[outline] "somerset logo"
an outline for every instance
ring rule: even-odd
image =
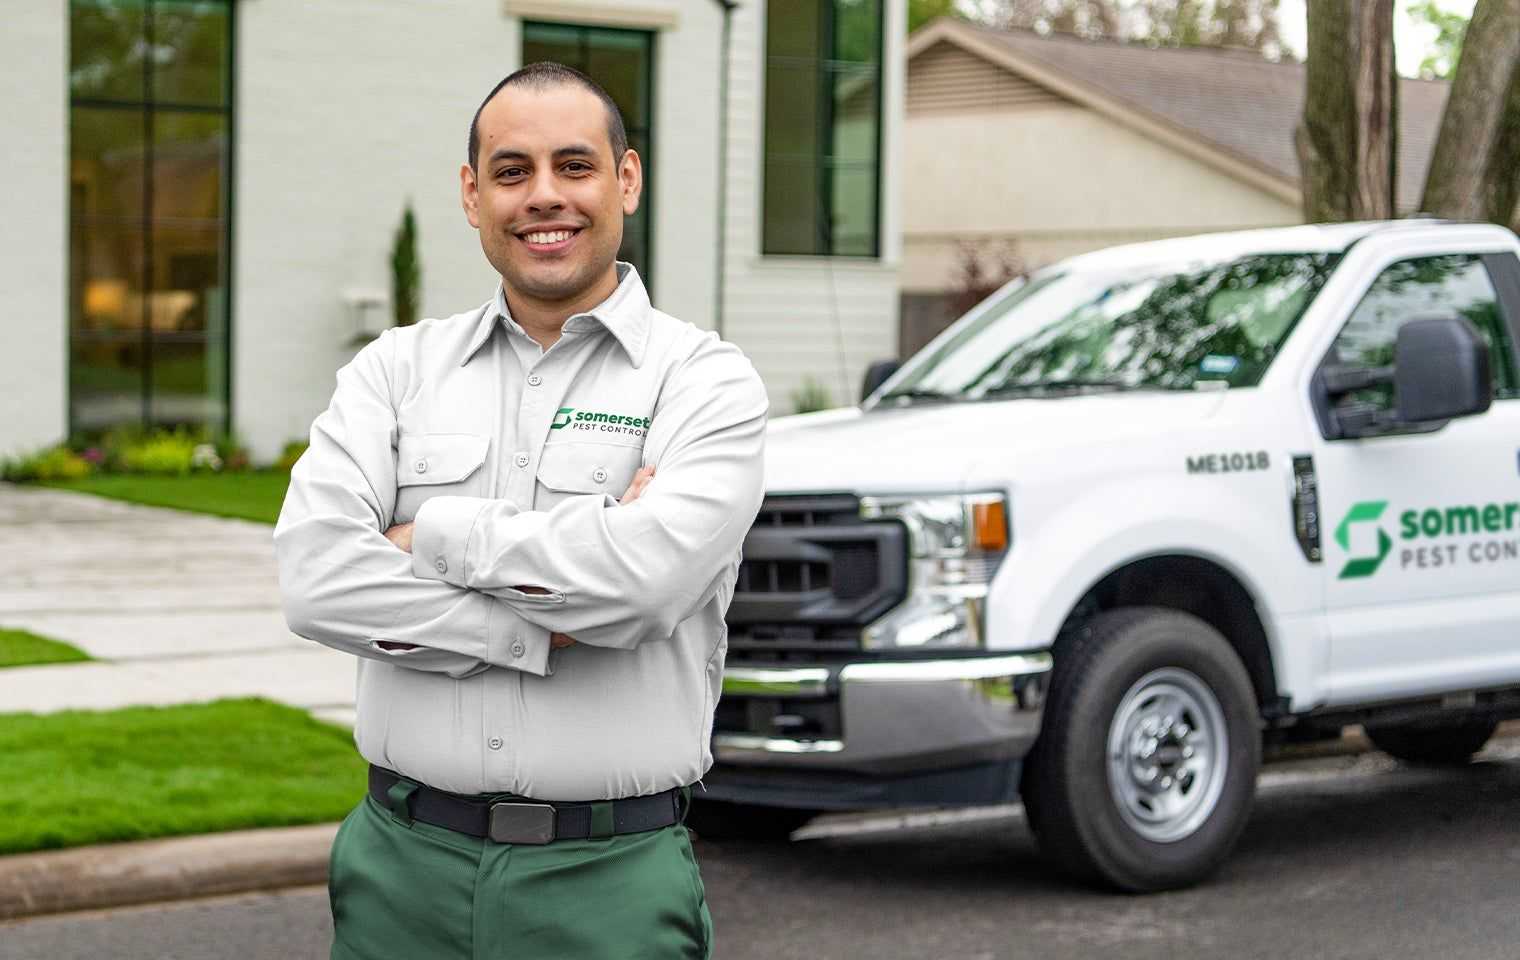
[[[1357,523],[1377,523],[1387,506],[1387,501],[1368,501],[1354,504],[1335,530],[1335,540],[1344,551],[1350,552],[1350,528]],[[1391,550],[1392,540],[1380,525],[1376,528],[1377,538],[1377,552],[1373,555],[1351,558],[1339,574],[1339,579],[1348,579],[1372,576]]]
[[[628,434],[641,437],[646,435],[652,417],[635,417],[619,414],[581,410],[571,407],[558,408],[550,428],[556,430],[568,427],[577,430],[591,430],[607,433]]]

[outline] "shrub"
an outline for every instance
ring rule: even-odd
[[[309,442],[303,438],[298,440],[291,440],[286,443],[279,457],[273,465],[275,469],[289,471],[308,447]]]
[[[95,468],[91,462],[62,444],[57,444],[14,459],[8,459],[0,465],[0,479],[16,482],[72,481],[82,479],[90,475]]]
[[[831,408],[833,404],[829,391],[823,384],[810,375],[805,375],[801,387],[791,393],[790,397],[794,408],[794,413],[807,413]]]
[[[160,430],[144,439],[126,443],[120,451],[120,466],[123,472],[162,475],[187,475],[198,464],[197,455],[200,438],[183,427],[177,427],[172,432]],[[202,466],[208,463],[203,451],[198,461]]]

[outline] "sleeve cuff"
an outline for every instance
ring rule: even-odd
[[[549,630],[529,622],[503,601],[496,600],[490,623],[487,659],[492,665],[520,671],[538,676],[550,676],[553,672],[549,656],[551,649]]]
[[[480,498],[442,496],[429,499],[422,504],[415,517],[412,535],[412,568],[415,578],[441,581],[463,587],[468,586],[465,574],[465,560],[470,534],[479,515],[485,507],[486,501]]]

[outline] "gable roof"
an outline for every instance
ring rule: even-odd
[[[1296,205],[1299,201],[1299,167],[1293,135],[1302,115],[1306,83],[1304,65],[1293,61],[1270,62],[1253,51],[1212,48],[1171,48],[1043,35],[1025,30],[1000,30],[942,17],[916,32],[908,45],[910,87],[912,59],[946,42],[989,61],[1208,162]],[[1412,211],[1419,201],[1449,87],[1447,82],[1399,79],[1398,212]]]

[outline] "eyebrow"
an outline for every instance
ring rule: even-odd
[[[592,147],[586,144],[571,144],[554,150],[552,157],[556,160],[562,160],[572,158],[581,158],[596,159],[597,151]],[[506,148],[498,148],[488,159],[487,164],[491,165],[504,160],[513,160],[523,162],[531,162],[531,156],[525,152]]]

